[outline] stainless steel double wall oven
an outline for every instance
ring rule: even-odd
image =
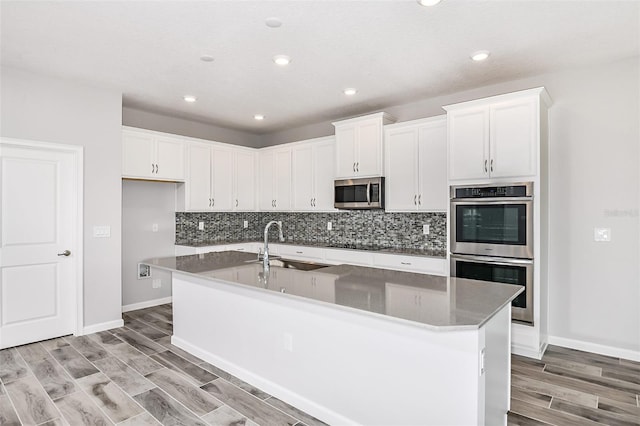
[[[451,224],[450,237],[451,265],[450,272],[451,276],[497,282],[506,284],[523,286],[525,290],[512,302],[512,319],[533,324],[533,267],[534,263],[533,248],[533,182],[494,185],[454,186],[450,188],[450,204]]]

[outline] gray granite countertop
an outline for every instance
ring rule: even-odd
[[[256,262],[255,254],[230,251],[184,256],[149,259],[143,262],[154,267],[235,285],[247,286],[259,291],[276,292],[285,297],[305,298],[310,302],[327,304],[369,315],[380,316],[389,320],[405,322],[439,331],[449,331],[479,328],[502,308],[523,291],[523,287],[460,278],[436,276],[349,265],[337,265],[310,271],[303,271],[272,266],[269,274],[265,276],[262,265]],[[315,277],[315,286],[311,292],[308,284],[310,275]]]
[[[362,245],[356,244],[336,244],[320,242],[298,242],[288,241],[284,243],[272,242],[270,244],[282,244],[303,246],[314,247],[343,249],[365,251],[373,251],[383,253],[415,256],[419,256],[441,258],[446,258],[446,250],[423,249],[409,248],[400,248]],[[192,247],[202,247],[231,244],[263,242],[255,240],[237,240],[221,241],[182,242],[176,242],[177,245]]]

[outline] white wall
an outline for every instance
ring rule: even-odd
[[[640,169],[640,65],[638,57],[625,61],[549,74],[503,83],[383,109],[403,121],[443,114],[443,105],[545,85],[554,103],[549,112],[550,128],[550,173],[549,332],[556,343],[583,347],[589,350],[613,350],[640,358],[640,228],[639,223]],[[265,146],[326,135],[332,131],[331,124],[326,122],[275,133],[265,136]],[[594,243],[593,238],[594,227],[607,227],[612,229],[612,241],[608,243]]]
[[[168,116],[161,114],[137,109],[129,107],[123,107],[123,116],[122,120],[124,125],[185,136],[257,148],[262,146],[262,141],[259,135],[205,123]]]
[[[84,146],[84,327],[121,320],[121,278],[120,274],[121,248],[121,92],[88,86],[72,81],[48,77],[3,67],[1,71],[1,96],[0,135],[9,137]],[[92,238],[92,228],[96,225],[110,225],[112,238]]]
[[[175,230],[175,209],[176,183],[151,182],[122,180],[122,305],[126,307],[132,305],[164,298],[171,296],[171,276],[169,272],[153,269],[151,278],[137,279],[137,265],[141,260],[153,257],[174,256]],[[156,289],[152,288],[152,280],[160,279],[161,287]],[[152,224],[158,224],[158,232],[153,232]]]

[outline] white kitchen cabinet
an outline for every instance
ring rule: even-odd
[[[292,149],[292,206],[295,211],[322,211],[333,210],[334,173],[335,137],[330,137],[309,141],[305,141],[295,145]]]
[[[447,112],[449,180],[482,180],[492,178],[514,178],[535,176],[538,172],[538,161],[537,154],[540,148],[540,114],[541,102],[548,106],[550,100],[545,88],[537,88],[443,107]]]
[[[373,266],[385,269],[399,270],[403,271],[427,274],[441,276],[445,276],[448,274],[447,267],[447,262],[445,258],[440,258],[421,256],[400,255],[385,253],[374,253],[373,258]]]
[[[366,177],[379,176],[384,175],[383,164],[383,126],[395,122],[395,118],[385,113],[378,113],[365,116],[334,122],[336,139],[336,178]]]
[[[122,176],[125,178],[172,181],[185,181],[185,142],[180,138],[155,132],[136,129],[123,128],[122,137]]]
[[[260,210],[269,211],[288,211],[291,207],[291,181],[292,177],[291,166],[291,147],[288,146],[283,148],[267,149],[261,150],[259,156],[260,160],[259,175],[259,206]]]
[[[335,303],[335,281],[337,277],[335,275],[310,272],[306,271],[307,272],[299,272],[296,276],[296,294],[305,297],[331,303]]]
[[[428,119],[390,125],[385,127],[386,211],[447,211],[448,194],[446,164],[447,157],[446,148],[447,144],[446,117],[442,116]]]
[[[255,154],[251,151],[222,144],[211,144],[195,142],[190,142],[187,151],[187,176],[184,188],[179,188],[178,198],[184,198],[184,206],[186,211],[249,211],[255,209]]]

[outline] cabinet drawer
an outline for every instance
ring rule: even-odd
[[[328,263],[343,264],[348,264],[368,266],[372,265],[372,253],[360,251],[352,250],[325,249],[325,259]]]
[[[286,258],[298,258],[305,259],[303,258],[314,259],[323,259],[323,249],[315,247],[296,246],[288,245],[279,245],[279,255]]]
[[[446,276],[446,259],[435,258],[415,256],[408,256],[384,254],[374,254],[374,262],[373,266],[382,268],[408,271],[435,275]]]

